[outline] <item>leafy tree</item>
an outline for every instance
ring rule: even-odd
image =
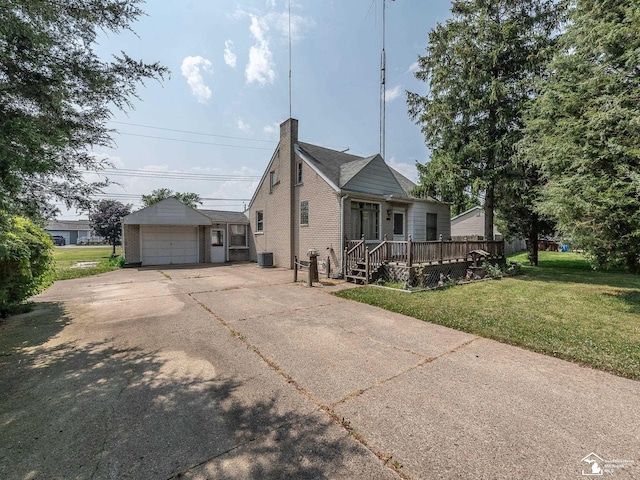
[[[571,10],[571,22],[560,41],[560,50],[548,67],[547,78],[527,120],[526,136],[521,145],[523,157],[542,169],[546,183],[538,210],[551,216],[557,221],[559,231],[571,240],[574,245],[585,250],[602,267],[624,264],[632,272],[640,272],[640,35],[640,9],[637,1],[619,0],[578,0]]]
[[[116,244],[121,241],[122,231],[122,226],[121,222],[122,218],[131,212],[132,205],[125,205],[118,201],[114,200],[100,200],[91,212],[89,217],[92,227],[97,234],[108,239],[108,243],[113,245],[112,256],[115,257],[116,249]]]
[[[171,197],[175,198],[191,208],[197,208],[197,205],[202,203],[200,196],[195,193],[185,193],[173,192],[171,189],[165,188],[153,190],[150,195],[142,195],[142,201],[144,208],[165,199]]]
[[[42,228],[23,217],[0,215],[0,280],[0,317],[5,317],[27,298],[42,291],[52,284],[54,280],[53,244],[50,238]]]
[[[131,109],[137,86],[147,78],[162,79],[169,71],[157,63],[147,64],[133,59],[122,52],[108,60],[100,59],[93,49],[100,34],[131,30],[132,23],[144,13],[138,6],[143,0],[0,0],[0,159],[0,209],[20,212],[30,216],[52,214],[56,209],[50,202],[56,198],[64,200],[68,206],[89,207],[89,197],[103,186],[105,182],[89,183],[83,177],[83,170],[98,171],[106,165],[105,161],[94,155],[91,149],[96,146],[112,146],[111,133],[106,124],[114,107],[122,110]]]
[[[522,116],[534,93],[534,78],[544,68],[548,54],[555,41],[553,33],[561,17],[564,3],[551,0],[455,0],[452,6],[452,17],[443,24],[439,24],[430,32],[426,55],[418,57],[419,70],[415,74],[418,79],[428,83],[429,91],[425,96],[409,92],[407,100],[410,115],[421,127],[432,153],[431,161],[420,169],[420,182],[425,189],[457,204],[466,188],[474,192],[484,192],[485,238],[493,238],[494,204],[498,209],[513,199],[499,197],[505,172],[510,169],[516,142],[521,138]]]

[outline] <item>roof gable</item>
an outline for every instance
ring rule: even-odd
[[[391,195],[406,198],[408,197],[408,193],[401,186],[389,167],[379,154],[369,158],[350,179],[340,186],[346,190],[385,196]]]
[[[142,209],[125,216],[123,220],[125,224],[154,225],[211,225],[211,219],[202,213],[184,204],[175,198],[171,197],[160,201]]]

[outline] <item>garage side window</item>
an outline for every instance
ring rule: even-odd
[[[264,226],[263,211],[257,211],[256,214],[256,232],[263,232],[264,230]]]
[[[230,247],[247,247],[247,239],[246,232],[247,230],[245,225],[230,225]]]
[[[300,205],[300,224],[303,225],[308,225],[309,223],[309,202],[307,201],[302,201]]]

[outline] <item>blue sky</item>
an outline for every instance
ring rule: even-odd
[[[246,0],[241,2],[201,0],[172,1],[150,0],[143,7],[148,14],[132,26],[137,34],[105,35],[96,50],[105,56],[124,49],[133,58],[159,62],[171,69],[171,77],[164,82],[148,81],[140,90],[133,112],[115,112],[110,126],[119,132],[114,134],[115,148],[96,150],[129,176],[108,174],[109,178],[120,183],[105,189],[106,195],[140,207],[138,196],[164,186],[180,192],[197,192],[201,197],[224,200],[206,200],[201,208],[242,210],[243,202],[235,199],[250,199],[278,141],[278,125],[289,117],[289,77],[288,0]],[[292,48],[292,116],[299,120],[299,140],[366,156],[379,152],[379,103],[383,0],[313,1],[294,0],[291,4]],[[418,55],[423,54],[431,27],[448,19],[451,1],[440,0],[418,1],[386,1],[387,103],[386,162],[416,181],[415,161],[426,162],[429,153],[419,128],[408,118],[405,90],[425,93],[427,85],[414,79],[413,72]],[[75,218],[84,214],[63,210],[59,218]],[[190,175],[198,174],[207,180],[197,180]],[[160,172],[140,175],[139,171]]]

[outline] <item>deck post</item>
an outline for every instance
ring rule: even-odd
[[[413,248],[412,235],[408,235],[407,248],[407,267],[411,267],[413,263],[413,254],[412,250]]]
[[[298,260],[297,256],[294,256],[294,283],[297,283],[298,279]]]
[[[439,263],[442,264],[444,260],[443,251],[443,235],[441,234],[439,235],[440,247],[440,256]]]
[[[365,285],[369,285],[370,265],[369,248],[367,247],[366,246],[365,253]]]

